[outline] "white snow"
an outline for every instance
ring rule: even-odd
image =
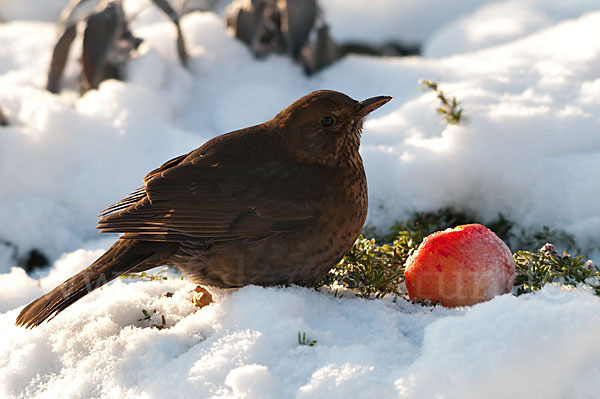
[[[0,388],[5,396],[22,394],[32,397],[216,397],[281,398],[352,397],[462,398],[593,397],[599,388],[600,348],[596,345],[600,322],[600,299],[582,290],[567,291],[552,285],[537,294],[517,298],[507,295],[473,307],[460,309],[428,308],[388,300],[374,301],[356,298],[338,298],[309,289],[247,287],[235,292],[216,291],[216,303],[197,311],[189,300],[190,283],[174,280],[124,284],[120,281],[91,294],[49,323],[27,333],[11,325],[18,311],[14,310],[1,315],[4,344],[0,349]],[[297,332],[317,341],[313,347],[298,345]],[[161,324],[161,314],[166,316],[166,329],[149,328],[153,324]],[[143,321],[142,308],[153,314],[152,321]],[[160,295],[165,291],[175,292],[171,299]]]
[[[298,288],[244,288],[234,292],[215,290],[215,303],[199,311],[190,303],[191,284],[172,276],[169,280],[148,282],[120,280],[89,295],[50,322],[28,332],[13,325],[20,308],[92,262],[117,236],[99,236],[95,230],[96,213],[140,186],[143,175],[171,157],[185,153],[218,134],[265,121],[300,96],[320,88],[338,89],[357,99],[390,94],[395,99],[372,115],[365,125],[362,150],[370,189],[369,223],[384,227],[414,212],[452,206],[492,219],[500,212],[524,228],[539,229],[543,224],[575,235],[578,246],[589,251],[597,247],[600,234],[600,44],[600,6],[592,0],[566,2],[466,0],[452,2],[379,0],[321,0],[335,40],[401,41],[422,44],[424,57],[392,58],[349,56],[309,79],[293,61],[275,55],[259,61],[225,29],[219,15],[208,12],[186,15],[182,22],[191,57],[189,71],[178,64],[173,26],[159,11],[137,0],[126,0],[132,10],[142,10],[130,27],[145,41],[129,64],[127,81],[109,81],[80,98],[73,85],[78,76],[80,44],[73,47],[64,80],[66,88],[58,97],[43,90],[53,42],[56,38],[54,23],[63,1],[2,0],[0,8],[0,40],[0,106],[12,125],[0,130],[0,397],[270,397],[543,398],[592,398],[600,389],[600,300],[582,288],[569,291],[554,285],[534,295],[498,297],[487,303],[461,309],[425,308],[389,298],[373,301]],[[436,79],[444,92],[460,101],[467,121],[451,127],[439,120],[436,95],[418,88],[420,78]],[[15,248],[1,242],[14,243],[18,257],[35,247],[50,257],[53,266],[30,277],[16,265]],[[298,331],[317,342],[314,346],[298,345]],[[163,314],[168,328],[159,330],[150,326],[160,323]],[[152,313],[151,321],[143,320],[142,308]]]

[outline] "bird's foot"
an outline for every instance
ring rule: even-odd
[[[192,297],[192,301],[194,305],[200,308],[207,306],[213,302],[213,298],[210,292],[206,289],[199,285],[193,290],[189,292],[194,292]]]

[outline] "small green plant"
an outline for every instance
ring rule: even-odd
[[[312,347],[313,346],[317,343],[317,340],[313,340],[309,338],[306,337],[306,332],[298,332],[298,344]]]
[[[147,309],[142,309],[141,313],[145,316],[144,317],[137,320],[138,322],[141,321],[151,322],[152,320],[152,314],[156,314],[158,312],[155,310],[151,313],[146,310]],[[165,314],[161,314],[161,324],[158,324],[152,323],[152,327],[156,328],[160,330],[166,328],[166,319],[164,315]]]
[[[436,110],[438,113],[442,114],[444,119],[450,124],[459,124],[463,116],[463,110],[459,107],[459,103],[454,96],[451,100],[446,96],[444,92],[439,89],[438,83],[432,80],[421,79],[419,82],[423,87],[430,89],[436,93],[439,100],[441,104]]]
[[[593,288],[596,295],[600,295],[600,271],[595,267],[591,261],[584,261],[582,256],[573,257],[565,252],[563,254],[559,254],[553,244],[546,244],[536,252],[524,251],[517,251],[514,255],[516,270],[516,276],[515,287],[517,287],[516,295],[520,295],[537,291],[541,289],[546,284],[554,282],[569,286],[576,286],[580,284],[585,284]]]
[[[392,244],[377,245],[375,238],[367,239],[360,235],[355,244],[340,262],[328,273],[324,279],[317,283],[317,287],[328,285],[337,284],[356,291],[359,296],[380,298],[388,294],[401,295],[399,284],[404,281],[404,264],[409,255],[417,248],[418,244],[409,232],[401,232]]]
[[[142,312],[144,316],[144,317],[140,319],[137,320],[139,321],[149,321],[151,319],[151,315],[147,310],[143,309],[142,308]]]
[[[433,312],[433,308],[441,304],[441,302],[439,299],[435,302],[432,301],[428,299],[427,299],[416,298],[410,301],[414,303],[420,305],[423,307],[430,307]]]

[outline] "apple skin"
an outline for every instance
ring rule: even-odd
[[[489,300],[495,296],[511,292],[515,278],[515,264],[511,251],[497,235],[483,225],[477,224],[470,224],[434,233],[425,238],[417,250],[407,260],[405,272],[405,282],[410,299],[428,299],[435,303],[439,300],[443,306],[451,307],[472,305]]]

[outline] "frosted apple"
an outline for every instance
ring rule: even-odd
[[[434,302],[440,301],[443,306],[465,306],[487,301],[498,295],[510,292],[515,279],[515,265],[511,252],[504,242],[492,231],[480,224],[470,224],[434,233],[426,237],[415,253],[406,262],[405,281],[410,299],[428,299]]]

